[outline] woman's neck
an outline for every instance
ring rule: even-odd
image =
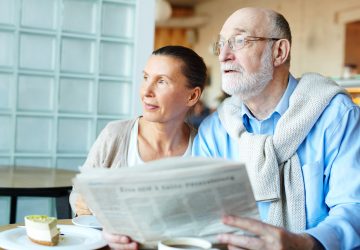
[[[144,161],[149,161],[159,159],[165,157],[175,156],[179,156],[184,154],[188,146],[189,139],[190,133],[190,129],[188,125],[182,121],[180,122],[162,123],[152,122],[148,121],[143,118],[139,118],[138,139],[138,148],[140,156]]]

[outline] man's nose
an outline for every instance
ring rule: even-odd
[[[220,62],[223,62],[228,60],[232,60],[234,55],[233,52],[233,51],[230,47],[228,42],[226,42],[222,48],[221,50],[220,48],[220,52],[218,57]]]

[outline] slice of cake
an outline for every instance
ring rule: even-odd
[[[60,231],[57,227],[57,219],[53,217],[49,217],[45,215],[30,215],[25,217],[25,221],[26,233],[30,240],[38,244],[50,246],[54,246],[58,244],[59,240]]]

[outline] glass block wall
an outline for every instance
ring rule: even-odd
[[[153,25],[153,15],[147,7],[154,7],[154,0],[0,0],[0,165],[27,165],[68,169],[75,170],[83,163],[91,146],[101,129],[111,120],[128,118],[136,113],[136,99],[138,86],[134,83],[138,79],[136,74],[140,75],[138,58],[142,57],[146,59],[151,52],[153,40],[153,29],[139,35],[142,23]],[[7,223],[7,199],[0,196],[0,224]],[[21,218],[22,207],[31,206],[32,202],[31,198],[24,198],[19,202],[17,218]],[[52,203],[45,198],[37,198],[45,212],[53,211]],[[136,41],[145,38],[150,42],[145,46],[146,54],[142,55],[138,50],[144,50],[144,46],[138,45]],[[30,204],[22,206],[22,201]]]

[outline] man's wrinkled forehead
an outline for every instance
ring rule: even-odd
[[[265,35],[265,30],[268,26],[269,21],[267,15],[262,11],[254,9],[240,9],[232,14],[225,22],[220,32],[220,36],[223,37],[228,38],[234,35],[242,34],[246,35],[257,36],[261,36]]]

